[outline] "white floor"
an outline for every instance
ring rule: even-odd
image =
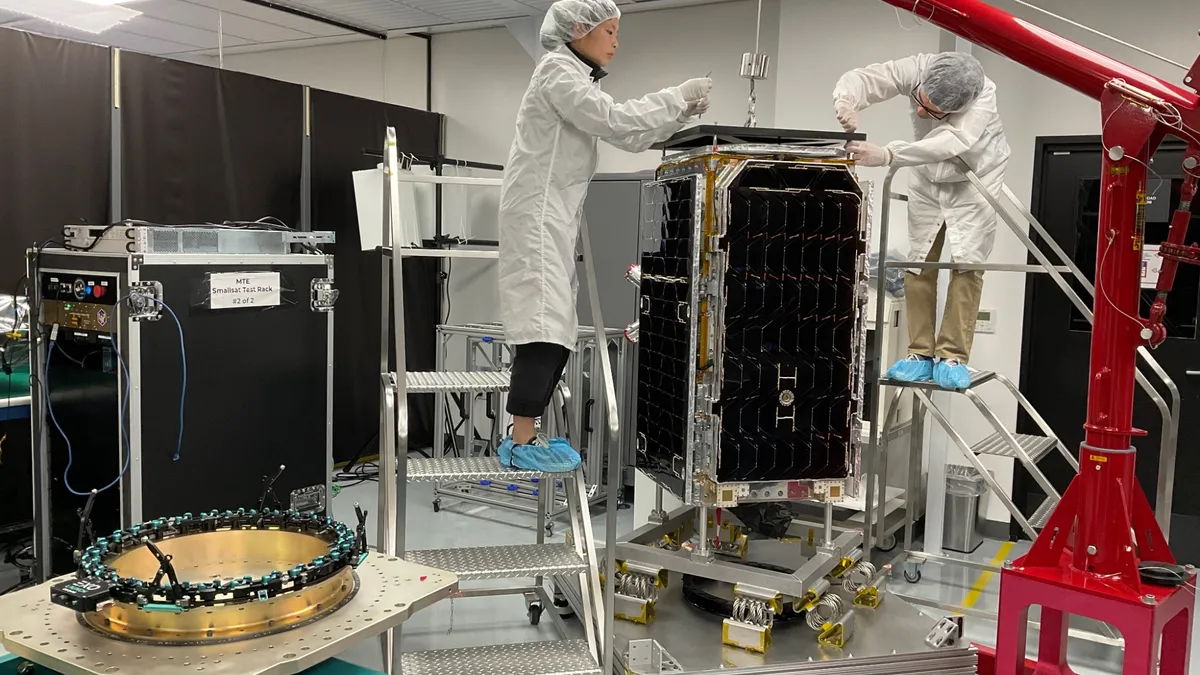
[[[503,596],[464,599],[440,603],[419,613],[403,624],[401,650],[409,651],[557,639],[558,635],[549,621],[531,627],[521,597]],[[533,516],[444,498],[440,513],[433,513],[433,485],[415,484],[408,487],[407,549],[492,545],[535,541]],[[995,612],[998,597],[999,575],[979,572],[962,567],[925,564],[920,582],[908,585],[901,576],[902,564],[895,564],[892,591]],[[1119,651],[1111,647],[1073,639],[1070,654],[1071,665],[1079,675],[1119,673]],[[334,517],[353,523],[355,502],[368,511],[368,537],[373,542],[377,499],[376,483],[365,483],[342,490],[333,502]],[[970,557],[982,561],[1018,557],[1029,545],[988,541]],[[343,658],[364,667],[378,669],[383,665],[378,642],[373,640],[345,654]],[[994,644],[995,623],[969,616],[965,620],[968,638],[980,644]],[[633,528],[633,509],[618,510],[618,534]],[[605,515],[601,507],[592,519],[599,539],[604,537]],[[1193,652],[1192,671],[1200,673],[1200,649]],[[924,608],[933,623],[947,612]],[[552,540],[560,540],[567,527],[559,522]],[[0,586],[6,581],[5,570],[0,569]]]

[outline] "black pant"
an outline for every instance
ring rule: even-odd
[[[561,345],[550,343],[529,343],[515,346],[511,377],[510,391],[506,409],[509,414],[519,417],[537,418],[542,416],[551,401],[554,389],[562,377],[571,351]]]

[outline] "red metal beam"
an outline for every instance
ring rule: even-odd
[[[1007,57],[1092,98],[1099,100],[1107,82],[1118,78],[1179,107],[1190,109],[1198,106],[1196,94],[1083,46],[979,0],[882,0],[887,3],[909,12],[973,43]]]

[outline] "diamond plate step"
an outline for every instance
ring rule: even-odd
[[[940,387],[931,381],[917,382],[904,382],[884,377],[879,380],[880,384],[886,386],[903,387],[923,389],[937,391],[948,391]],[[974,388],[995,378],[995,373],[991,371],[974,370],[970,369],[971,382],[968,388]]]
[[[406,381],[407,389],[409,394],[424,393],[456,393],[505,392],[509,390],[510,374],[506,371],[469,371],[467,372],[408,372]]]
[[[584,572],[587,568],[585,561],[576,552],[573,546],[568,544],[517,545],[440,549],[411,551],[404,558],[410,562],[453,572],[462,580],[503,579],[564,575]]]
[[[401,672],[405,675],[601,675],[602,671],[591,655],[585,640],[536,642],[407,653],[401,655]]]
[[[1045,526],[1055,507],[1059,503],[1059,498],[1047,497],[1043,503],[1037,508],[1029,519],[1030,524],[1037,529],[1041,529]]]
[[[1025,452],[1035,464],[1054,447],[1056,443],[1055,439],[1048,437],[1024,434],[1013,434],[1024,452]],[[973,453],[1014,458],[1018,457],[1011,446],[1000,433],[994,433],[972,447]]]
[[[465,458],[441,457],[429,459],[409,459],[407,463],[408,482],[438,482],[496,480],[494,481],[540,479],[552,475],[544,472],[508,469],[500,465],[496,457],[477,457]]]

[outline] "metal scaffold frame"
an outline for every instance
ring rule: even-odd
[[[392,674],[398,662],[407,675],[443,672],[450,667],[478,663],[502,672],[536,674],[562,671],[588,674],[613,672],[613,636],[612,587],[601,589],[599,566],[582,467],[567,475],[502,468],[494,457],[409,459],[407,398],[409,393],[472,392],[507,392],[507,372],[407,372],[406,363],[402,261],[406,253],[390,243],[400,241],[400,199],[397,187],[400,180],[461,184],[462,180],[441,176],[418,177],[398,175],[396,131],[388,127],[384,149],[384,225],[381,270],[381,317],[380,476],[377,550],[456,573],[460,579],[534,578],[534,585],[462,590],[457,597],[510,594],[523,595],[531,612],[543,610],[553,602],[543,582],[546,578],[576,581],[581,589],[578,611],[587,640],[569,640],[403,654],[397,659],[398,627],[383,636],[382,647],[386,671]],[[539,523],[536,545],[407,551],[404,533],[408,482],[442,482],[488,479],[561,481],[566,491],[573,535],[567,544],[546,544],[544,526],[552,491],[540,490],[536,509]],[[620,487],[619,410],[611,360],[607,349],[598,349],[607,435],[607,503],[616,504]],[[586,220],[582,220],[580,237],[588,291],[597,335],[605,335]],[[570,389],[561,383],[555,395],[553,425],[565,430]],[[606,516],[606,556],[612,577],[616,537],[616,508],[608,508]],[[498,186],[500,180],[478,178],[468,184]],[[389,369],[389,345],[394,345],[396,370]],[[567,628],[554,612],[549,612],[559,629]]]

